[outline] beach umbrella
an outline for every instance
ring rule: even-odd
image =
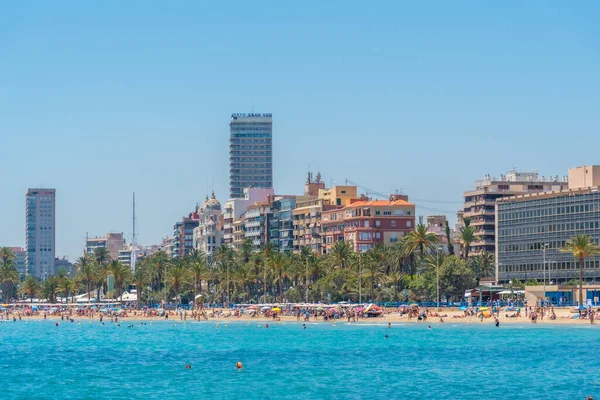
[[[32,310],[35,311],[37,311],[38,310],[38,306],[32,306]]]
[[[488,311],[488,307],[482,307],[478,309],[480,310],[478,311]]]
[[[420,306],[416,303],[412,303],[411,305],[410,303],[410,307],[416,307]]]
[[[278,312],[282,311],[281,310],[281,308],[277,307],[275,307],[271,309],[271,311]]]
[[[268,310],[271,308],[268,306],[265,306],[261,307],[261,310]]]
[[[459,311],[464,311],[468,309],[468,307],[466,306],[461,306],[459,309]]]
[[[106,308],[104,308],[99,311],[103,312],[108,312],[108,309]]]

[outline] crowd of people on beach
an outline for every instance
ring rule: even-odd
[[[436,309],[414,305],[384,308],[372,305],[368,307],[353,305],[298,305],[288,304],[281,306],[265,306],[261,307],[250,305],[228,308],[215,307],[210,309],[199,304],[196,308],[175,308],[170,310],[154,307],[145,306],[138,310],[133,307],[90,305],[83,306],[61,305],[50,306],[23,304],[18,304],[0,308],[0,321],[20,321],[24,318],[34,318],[45,319],[58,317],[63,321],[74,321],[81,318],[117,321],[129,318],[140,319],[172,319],[201,321],[252,318],[272,319],[273,321],[290,320],[307,323],[311,321],[334,322],[344,320],[351,324],[371,318],[388,318],[420,322],[433,320],[440,323],[445,322],[445,318],[473,320],[478,319],[482,322],[486,319],[492,319],[497,327],[501,317],[519,320],[524,317],[534,325],[539,321],[564,319],[587,321],[594,325],[600,309],[595,310],[590,306],[570,309],[570,313],[558,317],[553,306],[540,305],[519,307],[500,307],[495,305],[490,307],[469,307],[459,312],[449,310],[443,313]]]

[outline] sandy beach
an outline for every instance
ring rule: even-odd
[[[235,316],[231,309],[213,308],[205,309],[208,319],[204,318],[197,320],[192,317],[191,311],[176,312],[171,310],[168,317],[144,315],[143,311],[131,310],[117,318],[119,322],[124,323],[128,321],[143,322],[161,321],[199,323],[230,323],[235,322],[267,324],[282,323],[306,323],[303,315],[299,318],[294,315],[280,315],[275,318],[262,315],[251,316],[244,314]],[[465,316],[465,312],[454,309],[442,309],[439,314],[430,308],[430,316],[425,320],[420,321],[415,317],[410,318],[406,313],[402,315],[394,310],[386,310],[381,317],[360,318],[350,323],[361,324],[425,324],[429,325],[438,324],[487,324],[494,325],[496,321],[493,314],[490,318],[482,318],[475,316]],[[68,321],[72,319],[77,322],[90,321],[100,321],[100,313],[96,313],[92,316],[73,313],[69,316],[67,312],[59,313],[47,313],[39,312],[32,315],[26,315],[17,311],[13,313],[9,311],[0,314],[3,321],[19,320],[19,315],[21,321],[47,319]],[[572,318],[579,313],[573,313],[571,308],[554,308],[555,319],[550,318],[551,310],[542,319],[539,312],[535,323],[539,325],[578,325],[591,324],[590,318]],[[501,311],[497,317],[500,324],[532,324],[531,319],[523,313],[525,309],[521,309],[521,317],[511,316],[517,313]],[[315,319],[312,315],[307,323],[340,324],[349,322],[347,318],[330,319],[325,321],[322,315]],[[103,322],[111,322],[111,315],[102,315]],[[421,308],[420,312],[425,312],[425,308]]]

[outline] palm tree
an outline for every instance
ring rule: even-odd
[[[64,295],[66,302],[67,303],[68,303],[69,295],[75,291],[76,284],[75,281],[67,276],[59,276],[58,291]]]
[[[151,272],[155,286],[153,286],[153,290],[158,290],[161,283],[161,281],[164,287],[164,281],[166,277],[166,271],[171,259],[166,252],[162,251],[157,251],[150,259],[150,264],[152,265]]]
[[[375,303],[375,281],[378,280],[381,275],[383,262],[384,262],[384,257],[383,249],[380,248],[376,249],[372,249],[365,253],[366,257],[364,258],[363,267],[370,280],[371,301]]]
[[[593,257],[600,254],[600,246],[592,241],[591,237],[587,235],[577,235],[567,241],[564,247],[560,248],[559,251],[565,253],[571,253],[579,262],[579,304],[582,304],[583,298],[582,296],[583,292],[583,271],[585,258]]]
[[[393,300],[397,302],[399,298],[398,296],[399,288],[406,274],[400,271],[396,270],[384,276],[383,280],[385,284],[391,284],[394,292]]]
[[[227,303],[227,307],[229,307],[230,297],[230,270],[232,266],[234,257],[234,253],[233,249],[225,244],[223,244],[216,249],[214,258],[218,267],[225,275],[226,286],[225,289],[226,294],[225,299]]]
[[[13,262],[16,260],[16,256],[14,252],[11,248],[7,247],[0,247],[0,260],[3,266],[4,265],[8,265],[8,264]]]
[[[424,259],[425,251],[431,249],[435,244],[439,242],[439,238],[435,233],[429,232],[427,226],[423,224],[418,224],[415,230],[410,232],[406,237],[405,242],[406,250],[408,253],[415,254],[418,250],[420,257],[421,261]]]
[[[278,252],[274,252],[271,258],[270,262],[271,266],[277,277],[278,289],[279,297],[281,303],[283,300],[282,289],[283,271],[287,262],[287,258],[284,253]]]
[[[246,238],[242,243],[239,249],[239,255],[243,263],[248,263],[252,254],[253,246],[252,240],[250,238]]]
[[[100,292],[102,288],[106,287],[106,279],[108,275],[107,266],[112,260],[107,248],[103,247],[99,247],[93,250],[92,258],[95,262],[98,268],[98,275],[96,283],[97,287],[96,289],[97,293],[97,298],[100,299]]]
[[[179,305],[179,297],[180,289],[186,282],[187,284],[188,273],[185,260],[176,258],[167,272],[166,281],[175,291],[176,301],[177,305]]]
[[[494,273],[495,269],[495,259],[493,254],[489,252],[485,251],[480,255],[473,260],[472,264],[476,277],[477,284],[479,284],[480,279],[486,276],[490,276]]]
[[[300,253],[300,258],[302,263],[305,267],[305,301],[308,302],[309,289],[308,284],[309,286],[309,260],[313,254],[311,248],[302,245]]]
[[[207,279],[209,270],[208,261],[205,253],[201,251],[194,249],[190,254],[188,258],[189,264],[189,268],[193,282],[194,286],[194,301],[196,301],[196,297],[202,289],[202,281]]]
[[[76,260],[75,268],[80,279],[85,285],[88,295],[88,303],[92,302],[91,301],[91,295],[92,285],[96,280],[98,275],[95,263],[88,257],[81,257]]]
[[[468,259],[470,247],[471,243],[475,240],[476,237],[475,232],[473,227],[468,224],[465,224],[466,225],[460,228],[458,236],[459,240],[463,246],[464,256],[464,260]],[[464,222],[466,223],[470,220],[467,217]]]
[[[341,268],[345,268],[353,252],[351,245],[347,242],[341,241],[336,241],[332,247],[331,252],[333,259]]]
[[[122,295],[123,289],[125,284],[131,276],[131,269],[127,266],[117,260],[112,260],[108,265],[108,269],[109,274],[113,276],[115,289],[116,289],[121,302],[122,302]]]
[[[150,280],[149,274],[147,273],[147,269],[143,261],[137,265],[132,277],[132,281],[136,288],[136,293],[137,297],[136,302],[136,309],[139,310],[141,303],[141,299],[143,292],[144,287],[148,284]]]
[[[8,301],[9,297],[10,289],[12,285],[18,282],[20,277],[18,272],[15,266],[16,257],[14,253],[10,248],[6,247],[2,247],[0,250],[0,282],[3,286],[4,301]]]
[[[25,279],[21,284],[20,291],[21,293],[29,298],[32,303],[34,298],[39,291],[39,283],[32,275],[28,275]]]
[[[56,295],[59,290],[59,278],[56,276],[50,276],[41,284],[41,297],[48,300],[49,303],[56,303]]]

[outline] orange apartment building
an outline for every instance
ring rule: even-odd
[[[389,200],[372,200],[361,198],[351,200],[349,204],[337,209],[323,210],[321,217],[322,254],[327,254],[337,241],[345,241],[352,244],[355,251],[363,253],[379,243],[389,245],[395,243],[415,228],[415,206],[408,201],[408,196],[402,195],[391,195]]]

